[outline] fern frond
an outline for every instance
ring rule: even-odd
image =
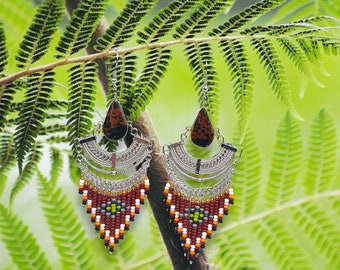
[[[171,57],[171,52],[169,49],[161,48],[152,48],[147,54],[147,62],[144,67],[142,71],[141,75],[138,79],[132,91],[134,93],[133,97],[130,97],[131,106],[128,106],[128,110],[124,112],[129,116],[130,121],[134,121],[138,117],[141,111],[143,111],[146,105],[152,97],[154,92],[157,88],[157,86],[167,69],[168,63]]]
[[[277,139],[274,148],[267,185],[264,194],[265,204],[269,207],[273,207],[288,202],[294,194],[295,187],[297,186],[299,174],[301,170],[301,161],[303,158],[303,149],[301,132],[298,125],[288,112],[287,112],[284,118],[281,122],[276,135]]]
[[[0,75],[4,70],[5,66],[7,65],[8,59],[8,52],[6,47],[6,43],[5,34],[2,23],[0,21]]]
[[[0,170],[2,170],[9,165],[12,164],[15,159],[15,151],[14,136],[10,134],[6,134],[2,133],[0,136]]]
[[[0,87],[0,132],[5,125],[7,121],[6,116],[7,116],[9,111],[10,111],[11,103],[13,99],[13,97],[16,92],[17,88],[15,84],[11,82],[12,83],[6,84],[1,84]]]
[[[7,250],[8,250],[13,261],[19,269],[25,269],[29,270],[36,269],[52,269],[52,268],[46,257],[46,254],[42,251],[41,251],[36,239],[29,229],[11,210],[4,206],[5,205],[0,204],[0,234],[2,235],[2,239],[6,246]]]
[[[132,89],[135,82],[136,74],[137,56],[128,53],[120,56],[118,62],[115,58],[111,58],[108,62],[108,78],[112,78],[114,70],[116,72],[117,78],[117,96],[119,100],[123,107],[125,107],[125,100],[129,98],[133,94]],[[109,103],[114,97],[114,91],[109,91],[107,95]],[[109,89],[113,89],[113,85],[112,80],[109,80]]]
[[[155,0],[142,0],[138,1],[132,1],[128,2],[126,6],[122,11],[118,17],[114,20],[112,24],[106,31],[97,41],[96,49],[99,51],[108,50],[121,46],[124,43],[133,35],[135,29],[140,22],[141,19],[148,13],[151,8],[153,8],[156,2]]]
[[[173,1],[169,3],[167,7],[159,12],[149,24],[149,25],[145,27],[143,32],[138,32],[140,39],[137,41],[141,44],[152,43],[158,41],[161,37],[165,36],[169,31],[171,31],[175,23],[184,16],[197,4],[201,2],[200,0],[176,0],[178,1]]]
[[[218,89],[216,72],[214,68],[214,64],[211,47],[208,43],[202,43],[198,44],[192,44],[188,45],[185,49],[189,64],[192,71],[193,76],[195,84],[195,88],[199,95],[199,99],[202,107],[205,102],[205,106],[209,114],[210,119],[213,125],[217,125],[220,112],[220,108],[219,93]],[[202,88],[204,84],[205,74],[206,72],[207,76],[207,84],[208,88],[205,101],[203,97],[203,93]]]
[[[314,244],[318,248],[320,253],[324,255],[329,260],[327,269],[338,269],[340,266],[340,260],[339,256],[340,252],[340,233],[339,235],[340,228],[339,224],[335,223],[334,219],[327,209],[321,208],[316,204],[304,204],[296,210],[293,217],[299,228]]]
[[[6,184],[8,177],[8,171],[13,167],[16,162],[15,155],[15,150],[14,137],[12,134],[8,134],[0,133],[0,198],[6,186]]]
[[[25,165],[14,185],[11,191],[10,198],[10,202],[12,203],[17,195],[18,195],[26,185],[33,177],[35,173],[40,161],[43,154],[41,150],[42,150],[43,147],[40,143],[36,143],[33,147],[27,159],[28,161]]]
[[[307,169],[304,181],[304,190],[306,194],[316,194],[326,190],[331,187],[338,173],[337,156],[338,145],[337,144],[337,133],[335,127],[334,121],[324,108],[322,109],[314,119],[309,140],[309,154],[307,162]]]
[[[107,0],[81,0],[78,6],[73,12],[70,20],[56,48],[61,54],[57,55],[58,59],[64,57],[66,58],[84,48],[87,46],[91,39],[91,36],[96,29],[96,25],[100,18],[103,14],[107,4]]]
[[[57,110],[59,111],[61,109],[67,109],[69,105],[69,102],[65,100],[52,100],[50,99],[48,103],[48,108],[53,110]]]
[[[261,220],[256,224],[253,227],[258,238],[271,256],[276,264],[278,269],[313,269],[306,255],[299,247],[295,242],[293,236],[290,231],[290,228],[285,225],[283,220],[278,217],[271,216]]]
[[[50,70],[41,73],[33,74],[28,78],[28,87],[25,96],[24,105],[20,111],[17,118],[18,124],[15,134],[15,142],[16,144],[19,172],[21,172],[22,166],[26,155],[32,148],[39,133],[39,130],[42,126],[46,116],[47,105],[50,95],[54,72]]]
[[[340,4],[337,0],[318,1],[312,0],[308,0],[303,2],[298,3],[297,1],[287,1],[277,12],[273,18],[274,21],[280,21],[287,20],[291,21],[311,16],[328,15],[335,17],[339,17],[340,13]]]
[[[40,129],[39,134],[40,135],[51,135],[52,133],[56,133],[63,132],[67,131],[68,127],[69,126],[62,124],[64,125],[59,124],[55,124],[53,125],[45,126]],[[62,115],[63,118],[65,118],[65,115]],[[55,119],[54,117],[53,119]]]
[[[283,4],[287,0],[263,0],[248,7],[239,13],[233,16],[225,22],[225,23],[214,29],[210,33],[211,36],[217,36],[215,37],[225,36],[232,33],[241,31],[243,27],[247,26],[250,22],[254,21],[262,15]]]
[[[59,177],[62,171],[63,167],[63,158],[61,153],[60,150],[57,149],[53,147],[51,147],[50,150],[51,169],[50,170],[50,180],[49,180],[53,188],[54,187],[55,187],[57,183]]]
[[[284,67],[280,59],[278,54],[270,40],[264,39],[252,39],[251,44],[253,46],[260,61],[262,63],[267,75],[273,91],[276,95],[278,99],[288,106],[290,111],[294,117],[300,120],[304,119],[299,115],[294,106],[292,98],[290,89],[287,81],[286,74]]]
[[[73,145],[73,141],[74,139],[88,134],[92,127],[92,120],[94,108],[94,101],[93,103],[95,92],[94,87],[97,68],[96,64],[93,62],[87,62],[72,67],[69,70],[70,75],[69,80],[69,104],[67,120],[68,135],[70,143]]]
[[[60,0],[44,0],[37,12],[33,21],[25,35],[23,40],[20,44],[20,49],[16,58],[18,62],[17,66],[21,68],[28,67],[33,63],[40,59],[46,52],[49,47],[50,42],[54,33],[64,14],[64,1]]]
[[[79,180],[81,176],[80,171],[78,168],[78,165],[76,161],[74,156],[70,153],[69,152],[68,159],[68,167],[69,177],[72,182],[76,185],[80,184],[79,183]]]
[[[262,157],[258,146],[255,140],[254,134],[249,130],[245,135],[242,145],[243,151],[242,157],[239,161],[235,173],[233,180],[233,185],[235,192],[235,197],[236,202],[230,210],[232,213],[233,219],[237,220],[241,220],[258,209],[260,202],[260,193],[262,174],[262,168],[261,161]],[[240,137],[241,129],[239,128],[237,133],[233,137],[236,142]]]
[[[77,214],[75,213],[73,205],[63,193],[61,189],[53,185],[53,183],[45,178],[39,170],[38,172],[38,182],[39,186],[38,190],[39,194],[39,198],[43,206],[43,211],[50,229],[54,243],[58,251],[63,269],[93,269],[92,253],[89,247],[89,241],[79,219]]]
[[[215,18],[225,7],[230,5],[230,1],[221,0],[223,1],[213,0],[204,0],[201,4],[188,19],[184,20],[186,21],[176,28],[176,32],[173,36],[178,39],[181,38],[192,38],[197,34],[203,31],[211,20]]]
[[[234,231],[228,234],[219,234],[218,231],[214,235],[214,241],[218,246],[217,252],[214,255],[214,264],[218,265],[223,266],[223,269],[260,269],[258,262],[252,253],[250,249],[246,239],[241,232],[237,233]]]
[[[253,72],[250,66],[249,60],[246,54],[246,51],[243,43],[237,40],[231,41],[223,41],[220,45],[223,49],[225,62],[231,74],[231,78],[234,82],[233,87],[233,91],[234,101],[239,120],[239,124],[241,129],[241,132],[239,141],[242,142],[247,128],[249,124],[253,103],[254,82],[253,77]]]

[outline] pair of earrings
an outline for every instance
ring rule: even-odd
[[[124,237],[125,231],[130,229],[130,222],[134,220],[140,209],[150,189],[150,182],[147,176],[147,171],[152,157],[153,145],[152,140],[146,138],[126,119],[122,108],[117,98],[117,73],[113,71],[113,83],[115,94],[114,98],[110,105],[104,123],[97,128],[100,132],[96,135],[92,135],[75,139],[78,165],[82,174],[79,184],[79,192],[82,196],[82,202],[94,225],[105,245],[111,254],[116,244]],[[195,158],[188,153],[184,146],[188,133],[190,133],[192,142],[199,147],[207,147],[214,141],[215,132],[208,115],[205,105],[208,90],[206,75],[202,89],[203,105],[196,118],[192,127],[187,127],[179,142],[163,146],[163,151],[169,176],[169,180],[164,187],[164,209],[169,212],[169,217],[183,246],[183,253],[191,264],[201,248],[205,247],[207,239],[211,238],[213,232],[223,220],[223,216],[228,214],[229,207],[234,201],[234,194],[231,181],[234,173],[234,169],[242,151],[238,155],[234,154],[239,150],[235,146],[224,142],[222,137],[217,128],[217,137],[220,142],[220,149],[216,155],[208,159]],[[110,141],[117,141],[121,143],[127,134],[132,136],[132,143],[122,151],[108,151],[99,145],[104,137]]]

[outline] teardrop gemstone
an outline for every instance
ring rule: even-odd
[[[208,115],[207,111],[203,106],[197,115],[191,130],[191,139],[195,145],[202,147],[206,147],[212,143],[214,139],[214,130]]]
[[[124,112],[120,104],[117,100],[113,100],[109,107],[105,120],[103,124],[103,132],[106,137],[110,140],[119,140],[125,137],[126,133],[127,135],[128,127],[127,120],[126,120]]]

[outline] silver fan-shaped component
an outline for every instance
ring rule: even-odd
[[[118,193],[122,191],[127,190],[138,184],[145,175],[150,164],[152,148],[152,142],[137,135],[133,136],[133,141],[128,148],[120,152],[109,152],[102,148],[98,143],[100,141],[101,135],[90,136],[79,138],[77,141],[77,155],[78,165],[82,172],[82,175],[86,177],[95,187],[103,191]],[[123,179],[113,179],[113,176],[118,174],[124,174],[128,176]]]

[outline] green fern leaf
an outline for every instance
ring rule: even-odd
[[[99,51],[108,50],[121,46],[124,43],[133,35],[135,29],[140,22],[141,19],[148,13],[151,8],[153,8],[156,2],[155,0],[142,0],[138,1],[134,1],[128,2],[126,6],[120,14],[112,24],[106,31],[97,41],[96,49]]]
[[[15,151],[14,136],[11,134],[1,134],[0,132],[0,198],[6,186],[6,184],[8,177],[8,172],[14,165],[16,161],[15,156]]]
[[[301,3],[296,2],[298,1],[287,1],[286,4],[281,7],[277,12],[273,18],[273,21],[288,21],[286,20],[292,21],[311,16],[328,15],[336,17],[339,17],[340,13],[340,4],[337,0],[318,1],[312,0],[308,0]]]
[[[169,49],[161,48],[152,48],[147,54],[147,62],[145,66],[142,71],[141,75],[137,81],[132,91],[134,94],[131,99],[132,103],[125,112],[130,118],[131,121],[134,121],[144,109],[146,105],[150,100],[160,81],[167,69],[169,59],[171,58],[170,55],[171,51]]]
[[[48,181],[38,170],[39,198],[43,206],[43,211],[46,218],[56,247],[60,256],[60,259],[63,269],[93,269],[93,259],[88,240],[85,232],[72,204],[63,193],[61,189],[54,186],[52,182]]]
[[[259,269],[258,263],[256,259],[249,249],[249,245],[247,245],[247,241],[241,233],[236,233],[234,229],[231,233],[225,234],[221,234],[217,231],[214,235],[214,241],[218,247],[217,252],[214,253],[214,264],[218,265],[223,266],[223,269]]]
[[[62,124],[56,124],[52,125],[46,126],[40,129],[39,135],[50,135],[54,133],[64,132],[67,131],[68,128],[67,125]],[[48,116],[53,116],[52,120],[53,119],[57,119],[56,115],[50,115]],[[65,118],[65,115],[63,114],[59,116],[63,119]],[[52,119],[49,117],[47,117],[47,119]]]
[[[271,256],[276,264],[278,269],[313,269],[310,262],[307,258],[305,253],[301,250],[294,240],[294,238],[290,231],[289,227],[283,224],[286,221],[278,217],[271,216],[257,222],[253,227],[254,230],[258,238]]]
[[[37,12],[30,27],[26,33],[23,40],[20,44],[20,49],[17,56],[17,66],[21,68],[28,67],[33,63],[41,58],[45,54],[49,47],[52,36],[55,32],[64,14],[64,1],[60,0],[44,0]]]
[[[23,222],[10,210],[0,203],[0,234],[2,235],[2,239],[6,246],[14,262],[19,269],[25,269],[29,270],[38,269],[42,270],[47,269],[52,269],[52,268],[47,259],[45,253],[41,251],[36,239],[32,233],[29,230],[28,226],[23,224]]]
[[[223,49],[225,62],[231,74],[231,77],[234,82],[233,87],[233,91],[234,101],[238,115],[241,132],[239,141],[242,142],[247,128],[249,124],[253,103],[253,95],[254,89],[253,72],[250,65],[243,43],[237,40],[232,41],[224,41],[220,44]]]
[[[69,69],[70,76],[69,81],[70,81],[69,92],[69,104],[67,120],[68,136],[71,143],[73,146],[73,140],[82,136],[88,134],[92,127],[92,120],[94,108],[94,102],[93,102],[95,93],[94,86],[96,73],[97,71],[95,62],[87,62],[74,66]]]
[[[301,133],[298,125],[288,112],[281,122],[277,134],[277,140],[275,144],[268,180],[264,195],[265,203],[268,207],[273,207],[287,202],[291,200],[299,178],[299,174],[301,170],[301,161],[303,158],[303,149]]]
[[[1,134],[0,137],[0,170],[2,170],[9,165],[11,165],[15,159],[15,151],[14,136],[10,134]]]
[[[87,0],[81,0],[77,8],[73,12],[70,20],[67,25],[63,35],[60,39],[59,43],[56,48],[61,54],[57,55],[58,59],[64,57],[66,58],[84,48],[87,46],[91,39],[91,36],[95,30],[97,22],[103,14],[104,11],[107,4],[107,0],[95,0],[91,1]]]
[[[50,170],[50,182],[52,186],[52,187],[56,186],[57,182],[62,170],[63,166],[63,158],[61,152],[57,149],[52,147],[50,150],[51,169]]]
[[[28,81],[28,86],[25,97],[24,105],[19,113],[17,118],[18,124],[15,134],[15,140],[17,153],[19,172],[21,172],[22,166],[26,155],[32,148],[35,142],[35,138],[38,136],[39,130],[42,126],[46,116],[47,105],[50,95],[54,72],[48,69],[47,71],[29,76]]]
[[[211,36],[225,36],[229,34],[233,33],[237,31],[238,32],[244,27],[264,14],[283,4],[287,0],[263,0],[248,7],[239,13],[233,16],[224,23],[217,28],[213,29],[210,33]]]
[[[260,202],[260,193],[262,174],[262,169],[261,162],[262,158],[253,133],[248,131],[245,136],[242,146],[243,150],[242,157],[239,161],[235,173],[233,180],[233,185],[235,192],[235,203],[230,210],[232,218],[236,220],[241,220],[258,209]],[[235,141],[239,139],[240,135],[241,129],[239,128],[237,133],[233,137]]]
[[[211,46],[207,43],[201,43],[199,44],[192,44],[188,45],[185,49],[189,64],[193,74],[195,84],[195,88],[198,92],[200,98],[201,106],[205,106],[209,114],[210,119],[213,125],[217,125],[220,111],[219,94],[217,84],[216,72],[214,68],[214,63],[212,55]],[[207,82],[208,88],[206,96],[206,101],[203,97],[204,93],[203,94],[202,88],[204,84],[205,76],[205,72],[207,75]]]
[[[308,203],[303,205],[295,211],[294,215],[294,219],[298,225],[299,229],[306,234],[313,244],[318,248],[320,253],[328,259],[328,265],[330,266],[325,269],[338,269],[340,266],[340,260],[339,256],[340,252],[340,233],[339,235],[340,228],[339,224],[335,223],[334,220],[330,214],[327,209],[320,209],[319,203],[313,204]]]
[[[230,5],[230,1],[204,0],[201,4],[191,16],[187,19],[181,25],[176,28],[176,32],[173,36],[176,38],[192,38],[197,34],[203,31],[211,20],[215,18],[225,7]]]
[[[74,157],[71,153],[69,153],[68,158],[68,167],[69,177],[72,182],[76,185],[80,184],[79,183],[79,180],[81,176],[80,171],[78,168],[78,166],[77,162]]]
[[[10,109],[14,94],[16,93],[17,87],[15,84],[15,83],[10,82],[12,83],[6,84],[1,84],[0,87],[0,130],[4,127],[7,122],[6,116],[7,116],[10,110]]]
[[[309,154],[306,173],[304,181],[304,190],[306,194],[316,194],[326,190],[331,187],[332,184],[336,178],[338,170],[337,161],[338,163],[337,154],[338,149],[337,140],[337,135],[333,119],[328,114],[324,108],[318,114],[314,120],[309,141]]]
[[[123,107],[125,107],[125,103],[128,98],[133,94],[132,89],[135,82],[136,74],[137,56],[128,53],[120,56],[118,62],[115,58],[111,58],[108,62],[108,77],[111,78],[113,77],[113,73],[116,72],[117,80],[117,96],[119,100]],[[108,97],[108,101],[111,102],[114,97],[114,91],[110,91],[107,95]],[[113,84],[111,80],[109,82],[109,88],[113,90]]]
[[[173,1],[169,3],[167,7],[159,12],[149,24],[150,25],[146,26],[143,32],[138,32],[140,39],[137,41],[142,44],[152,43],[158,41],[161,37],[165,36],[173,27],[177,21],[187,14],[190,10],[194,8],[196,4],[202,2],[198,0],[184,0],[180,1],[176,0],[178,1]]]
[[[38,143],[36,143],[32,149],[27,159],[29,161],[25,165],[14,185],[11,191],[10,197],[10,201],[12,204],[15,198],[19,193],[27,184],[32,178],[35,173],[40,161],[43,154],[41,150],[42,150],[42,145]]]
[[[5,34],[2,23],[0,21],[0,75],[4,70],[5,66],[7,65],[8,59],[8,52],[6,48],[6,43]]]
[[[290,111],[294,117],[300,120],[304,120],[303,119],[296,110],[293,103],[290,89],[287,80],[284,67],[273,45],[270,40],[262,39],[252,39],[251,44],[255,49],[260,61],[263,65],[267,75],[273,91],[276,95],[278,99],[288,106]],[[245,33],[249,33],[247,30]]]

